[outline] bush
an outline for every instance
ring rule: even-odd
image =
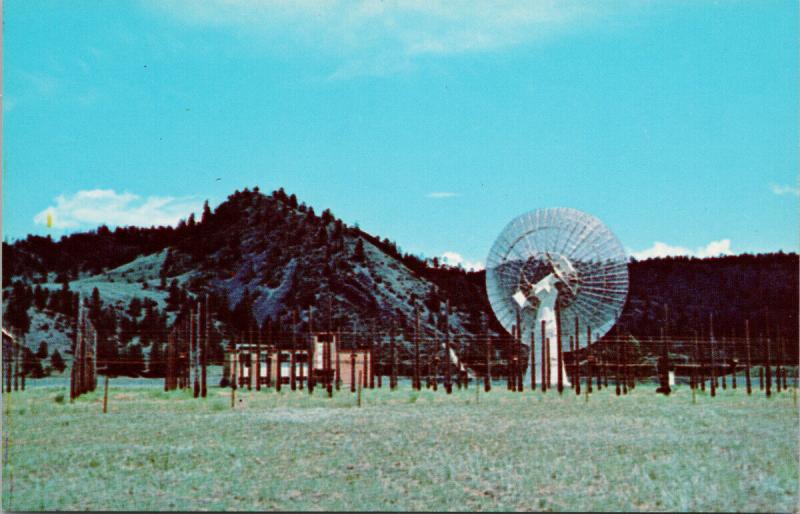
[[[65,397],[63,393],[58,393],[54,398],[55,403],[59,404],[63,404],[64,402]]]

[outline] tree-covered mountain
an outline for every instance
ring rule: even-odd
[[[403,253],[394,243],[345,224],[326,209],[319,213],[280,189],[266,196],[257,189],[237,191],[213,211],[206,205],[198,220],[191,216],[176,227],[98,229],[64,236],[58,241],[36,235],[3,246],[4,324],[28,334],[27,345],[34,349],[43,340],[62,354],[69,353],[69,337],[80,293],[100,334],[107,357],[130,362],[160,354],[168,326],[192,299],[208,293],[215,311],[220,343],[255,326],[285,325],[294,311],[299,313],[299,329],[307,330],[311,305],[315,327],[335,326],[344,330],[395,329],[399,334],[412,332],[417,311],[425,333],[441,332],[446,318],[455,337],[480,335],[484,319],[492,332],[501,333],[485,297],[485,272],[469,272]],[[630,262],[630,290],[619,328],[641,339],[658,335],[663,328],[671,336],[684,337],[708,332],[712,313],[716,335],[741,334],[748,318],[753,335],[768,331],[797,342],[798,255],[778,253],[701,259],[680,257]],[[449,301],[451,314],[445,318],[444,305]]]

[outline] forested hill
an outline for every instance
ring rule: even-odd
[[[62,237],[59,241],[35,235],[3,246],[3,285],[7,297],[13,288],[25,308],[39,310],[42,317],[71,311],[50,298],[69,290],[89,296],[95,287],[113,322],[108,323],[109,336],[126,343],[141,341],[136,335],[143,320],[130,315],[129,303],[137,298],[147,304],[152,318],[164,326],[179,308],[181,301],[201,293],[213,293],[222,312],[220,317],[234,328],[286,315],[291,310],[329,304],[337,321],[344,326],[397,323],[401,327],[411,326],[415,306],[422,314],[422,323],[427,330],[441,329],[441,306],[449,299],[453,310],[451,330],[467,334],[479,332],[482,315],[499,331],[485,296],[485,272],[469,272],[403,253],[395,243],[345,224],[326,209],[319,214],[281,189],[265,196],[256,189],[235,192],[213,211],[206,206],[198,221],[192,216],[175,227],[98,229]],[[656,336],[663,327],[672,336],[708,332],[712,313],[716,335],[741,334],[748,318],[754,335],[765,331],[797,339],[798,315],[798,254],[775,253],[702,259],[679,257],[630,262],[630,293],[619,327],[639,337]],[[117,331],[126,326],[124,338]],[[236,318],[247,311],[246,320]]]

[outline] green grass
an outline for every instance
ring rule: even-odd
[[[102,394],[90,393],[73,402],[57,403],[62,387],[36,387],[4,398],[2,508],[6,510],[526,510],[798,511],[798,413],[790,391],[768,400],[756,391],[750,398],[741,389],[722,391],[715,400],[701,393],[693,405],[690,389],[681,386],[670,398],[655,394],[652,386],[639,386],[628,396],[617,398],[612,391],[595,392],[588,400],[570,393],[510,393],[499,383],[489,395],[472,389],[447,396],[442,390],[414,392],[405,383],[394,394],[385,389],[364,391],[362,409],[355,406],[355,395],[343,390],[329,400],[321,389],[311,397],[304,391],[237,391],[241,402],[231,411],[229,391],[212,387],[206,400],[194,400],[187,392],[162,393],[157,385],[116,387],[112,378],[108,414],[102,415]]]

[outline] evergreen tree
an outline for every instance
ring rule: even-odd
[[[128,315],[135,319],[141,315],[142,309],[142,301],[137,297],[133,297],[129,303],[127,311]]]
[[[39,345],[38,349],[36,353],[36,357],[40,359],[46,359],[48,356],[48,346],[46,342],[45,341],[41,341]]]
[[[148,358],[148,365],[147,374],[152,377],[163,377],[165,368],[164,361],[164,352],[162,348],[163,344],[160,340],[156,339],[152,342]]]
[[[23,347],[23,355],[22,370],[24,375],[33,378],[40,378],[44,376],[44,372],[40,361],[34,353],[28,347]]]
[[[34,293],[34,304],[37,310],[41,311],[45,309],[47,305],[48,301],[48,297],[49,293],[47,289],[43,288],[37,284]]]
[[[180,308],[181,300],[181,293],[179,285],[177,279],[173,279],[173,280],[170,284],[168,291],[168,296],[166,300],[166,309],[169,311],[175,311]]]
[[[210,220],[211,216],[211,211],[209,205],[208,200],[205,200],[203,207],[203,209],[200,222],[201,224],[205,224]]]
[[[328,239],[327,229],[325,225],[321,225],[319,229],[315,240],[315,244],[319,247],[327,245]]]
[[[133,344],[128,347],[124,353],[124,365],[122,368],[123,374],[134,377],[143,375],[145,365],[142,347],[138,344]]]
[[[356,243],[353,256],[353,260],[357,262],[363,263],[365,260],[365,252],[362,238],[359,238]]]
[[[14,283],[8,302],[4,318],[4,323],[13,328],[14,330],[23,335],[27,333],[30,328],[30,318],[27,311],[31,304],[31,299],[26,293],[24,284],[18,281]]]
[[[56,370],[60,373],[63,372],[66,367],[66,365],[58,349],[55,349],[50,357],[51,367]]]

